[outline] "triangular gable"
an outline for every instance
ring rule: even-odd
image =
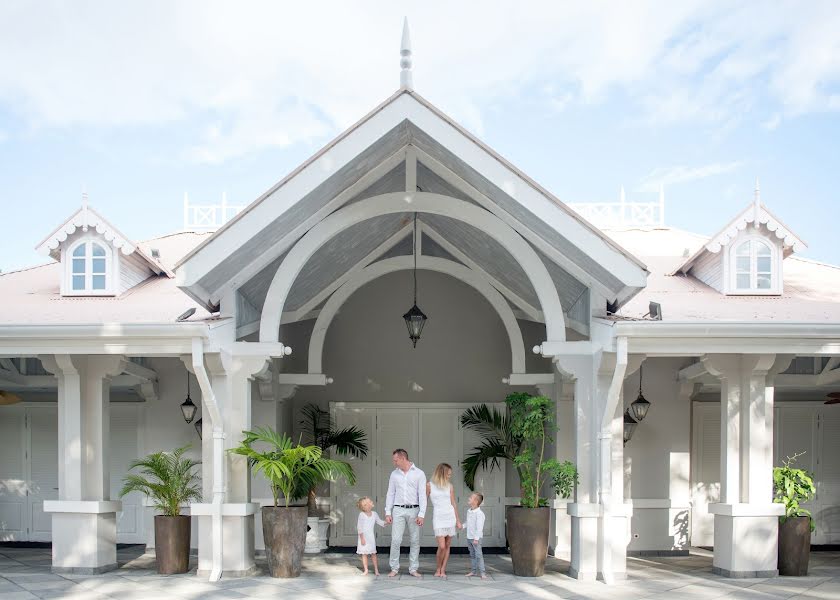
[[[763,225],[781,241],[785,257],[795,252],[799,252],[807,248],[807,244],[797,236],[779,219],[768,210],[760,201],[757,200],[751,203],[730,222],[669,275],[675,275],[679,273],[687,273],[696,262],[704,255],[708,253],[717,254],[743,231],[750,225],[758,226]]]
[[[49,234],[36,247],[37,252],[60,261],[60,245],[79,229],[86,231],[93,229],[123,254],[127,256],[135,252],[146,263],[152,271],[159,275],[164,274],[170,277],[174,277],[173,273],[151,257],[91,207],[87,205],[83,206]]]
[[[417,148],[419,164],[433,163],[458,178],[463,178],[475,193],[484,195],[495,204],[502,199],[506,205],[489,210],[543,240],[549,259],[564,261],[560,266],[607,298],[625,302],[644,286],[647,273],[642,263],[498,155],[413,91],[401,90],[337,138],[258,199],[176,265],[179,286],[196,299],[213,307],[225,292],[239,287],[275,260],[317,222],[358,195],[405,160],[406,147]]]

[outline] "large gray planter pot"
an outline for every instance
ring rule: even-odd
[[[785,576],[805,576],[808,572],[811,536],[809,517],[805,516],[788,518],[779,525],[778,554],[778,564],[779,574]]]
[[[158,574],[171,574],[186,573],[189,569],[190,538],[191,530],[191,518],[185,515],[173,516],[155,515],[154,520],[155,542],[155,555]]]
[[[307,531],[307,517],[308,511],[306,506],[297,506],[293,507],[262,507],[262,523],[265,547],[268,564],[269,573],[272,577],[285,578],[299,577],[301,570],[301,564],[304,550]]]
[[[550,524],[550,508],[546,507],[534,508],[512,506],[507,508],[507,536],[513,568],[514,575],[522,577],[539,577],[544,574],[547,555]]]

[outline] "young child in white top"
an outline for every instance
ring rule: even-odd
[[[480,506],[483,501],[483,494],[476,492],[470,495],[468,500],[469,510],[467,511],[466,528],[467,543],[471,562],[471,571],[465,576],[469,577],[480,575],[481,579],[487,579],[481,543],[481,539],[483,536],[483,528],[485,520],[485,516]]]
[[[375,535],[374,531],[375,525],[385,527],[385,521],[373,510],[374,504],[372,500],[368,497],[363,497],[358,500],[357,505],[360,511],[357,523],[358,541],[356,553],[362,556],[363,571],[362,574],[367,575],[369,571],[368,568],[368,556],[372,557],[375,575],[379,575]]]

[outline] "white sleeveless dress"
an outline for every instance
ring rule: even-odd
[[[451,486],[449,485],[443,488],[437,486],[430,481],[430,498],[433,510],[433,528],[435,536],[456,536],[457,534],[455,509],[452,505],[451,496]]]

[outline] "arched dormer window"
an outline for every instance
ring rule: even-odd
[[[105,245],[98,241],[92,240],[85,240],[71,247],[68,252],[70,260],[66,291],[65,293],[82,295],[87,294],[111,294],[111,252]]]
[[[737,244],[733,250],[732,273],[733,293],[740,293],[771,294],[778,293],[778,269],[775,250],[766,241],[756,238],[751,238]]]

